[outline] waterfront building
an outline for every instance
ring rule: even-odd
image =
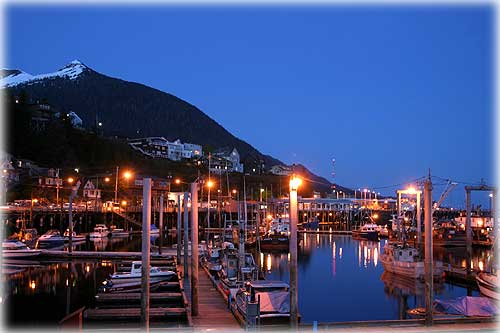
[[[85,184],[83,190],[83,197],[90,200],[95,200],[100,201],[101,199],[101,189],[99,189],[95,186],[91,180],[88,180]]]
[[[203,153],[201,145],[190,143],[183,143],[178,139],[172,142],[162,137],[146,137],[148,138],[130,139],[128,140],[128,144],[134,149],[139,151],[143,154],[155,158],[164,158],[175,161],[179,161],[182,159],[189,159],[201,157]]]

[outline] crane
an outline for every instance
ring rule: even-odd
[[[444,190],[439,199],[436,203],[434,203],[432,210],[432,215],[440,206],[443,202],[447,195],[455,188],[458,183],[448,180],[448,182]]]

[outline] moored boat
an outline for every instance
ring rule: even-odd
[[[112,237],[127,237],[131,234],[129,232],[124,230],[125,229],[120,228],[116,228],[116,226],[112,225],[111,228],[111,233]]]
[[[256,316],[249,313],[249,304],[254,304],[260,300],[260,323],[265,325],[268,324],[288,324],[290,320],[290,304],[289,285],[281,281],[259,280],[257,281],[250,281],[245,283],[244,287],[240,288],[236,294],[235,299],[235,306],[238,312],[245,318],[247,322],[256,322]]]
[[[130,272],[124,273],[115,273],[111,275],[111,281],[116,284],[119,283],[125,283],[140,282],[142,279],[142,261],[133,261]],[[157,267],[150,267],[150,282],[164,281],[168,281],[172,279],[178,275],[174,272],[169,270],[163,270]]]
[[[23,243],[19,241],[15,240],[6,240],[2,242],[2,258],[24,258],[38,256],[41,251],[35,249],[31,249]]]
[[[75,231],[73,231],[72,236],[72,242],[81,242],[86,240],[86,237],[82,235],[77,235]],[[66,230],[63,235],[64,238],[66,243],[69,242],[69,229],[66,229]]]
[[[384,251],[380,256],[380,261],[381,261],[385,271],[415,279],[424,279],[425,275],[425,270],[424,261],[421,257],[418,249],[409,246],[405,244],[401,245],[395,243],[391,244],[385,244]],[[434,279],[441,279],[444,271],[443,264],[441,261],[433,261],[433,275]]]
[[[499,282],[498,276],[493,274],[484,272],[481,272],[476,275],[476,281],[478,285],[480,293],[488,297],[496,300],[500,300],[500,293]]]
[[[358,239],[366,239],[376,241],[379,239],[378,225],[373,223],[366,223],[358,229],[352,231],[352,237]]]
[[[61,236],[59,231],[55,229],[51,229],[41,236],[38,239],[36,243],[36,248],[52,248],[57,247],[64,246],[65,241],[65,237]]]
[[[88,236],[92,239],[93,238],[101,238],[108,237],[109,233],[110,233],[108,228],[106,225],[102,224],[98,224],[94,227],[94,231]]]
[[[104,281],[102,286],[100,286],[99,291],[106,293],[118,293],[139,292],[142,290],[142,281],[135,281],[131,282],[127,281],[122,283],[120,281],[108,279]],[[150,281],[150,290],[153,291],[157,289],[163,281],[160,280],[156,281]]]

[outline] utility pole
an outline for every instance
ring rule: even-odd
[[[432,223],[432,188],[433,190],[432,182],[429,174],[429,178],[424,183],[424,193],[425,227],[425,258],[424,262],[425,266],[425,278],[426,300],[426,317],[425,321],[427,326],[433,325],[433,246]]]
[[[141,270],[142,274],[141,279],[142,288],[141,303],[141,321],[142,327],[149,333],[149,319],[150,297],[150,243],[151,209],[151,178],[143,178],[143,201],[142,224],[142,265]]]
[[[210,228],[210,194],[211,186],[210,171],[211,159],[211,155],[209,152],[208,159],[208,184],[207,182],[208,190],[207,209],[207,238],[206,243],[208,247],[209,242]]]
[[[192,183],[191,184],[191,221],[192,225],[191,229],[192,233],[191,240],[192,238],[192,244],[191,275],[191,303],[192,316],[198,316],[198,264],[199,260],[198,245],[198,186],[197,181]]]

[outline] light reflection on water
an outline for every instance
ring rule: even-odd
[[[387,240],[383,239],[378,242],[363,240],[354,240],[348,235],[303,234],[298,260],[299,308],[303,322],[319,321],[324,322],[388,319],[405,319],[407,309],[425,305],[425,287],[423,283],[385,273],[379,259]],[[265,259],[265,278],[271,280],[283,280],[289,283],[289,264],[286,253],[272,252],[265,252],[258,256]],[[446,283],[435,283],[436,298],[453,298],[467,295],[467,289]],[[455,265],[457,256],[465,256],[464,249],[437,249],[434,257],[448,258],[453,256]],[[475,260],[482,255],[480,251],[475,251]],[[479,295],[476,290],[469,289],[470,294]],[[450,257],[449,251],[453,252]]]
[[[319,321],[324,322],[406,318],[406,309],[424,305],[424,287],[422,283],[404,279],[385,273],[379,259],[387,240],[378,242],[354,240],[349,236],[335,235],[303,234],[298,258],[299,296],[299,308],[303,322]],[[2,302],[7,309],[6,318],[9,323],[34,326],[43,323],[54,325],[67,314],[83,306],[91,307],[98,285],[114,272],[116,264],[110,261],[99,262],[85,261],[73,261],[75,262],[33,263],[32,267],[20,267],[4,265],[4,284]],[[290,258],[288,253],[264,252],[256,256],[264,275],[268,279],[289,281],[289,262]],[[88,242],[77,246],[80,250],[120,251],[140,251],[140,235],[122,239],[110,239],[99,242]],[[464,249],[437,249],[434,253],[435,258],[452,264],[465,266],[464,259]],[[449,284],[435,284],[437,298],[451,298],[466,295],[467,289]],[[488,250],[474,249],[473,265],[486,267],[492,259]],[[478,295],[477,291],[470,290],[471,294]],[[170,244],[172,240],[166,238],[165,242]],[[158,239],[152,241],[158,244]]]

